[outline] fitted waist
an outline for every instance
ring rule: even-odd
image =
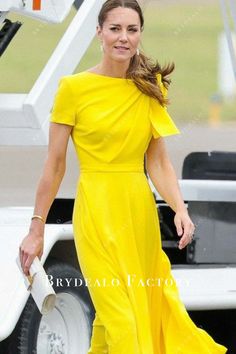
[[[129,164],[125,163],[100,163],[97,165],[81,165],[80,168],[80,173],[89,172],[140,172],[144,173],[144,164],[142,163],[133,163]]]

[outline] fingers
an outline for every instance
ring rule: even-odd
[[[41,238],[38,234],[31,233],[26,236],[21,243],[20,247],[19,248],[19,256],[22,270],[25,275],[28,276],[30,275],[29,272],[30,267],[35,257],[38,255],[38,256],[40,260],[43,253],[43,246],[44,242],[43,235]]]
[[[190,221],[187,221],[185,225],[184,226],[184,233],[179,243],[179,248],[181,249],[185,247],[190,243],[192,242],[193,237],[195,229],[195,225]]]
[[[20,245],[19,250],[19,254],[20,262],[22,269],[23,272],[24,258],[24,252],[22,248],[22,245]]]
[[[182,223],[181,224],[181,219],[177,219],[176,222],[176,227],[178,236],[181,236],[183,232]]]
[[[188,213],[184,212],[185,213],[178,212],[180,213],[177,212],[174,219],[178,236],[182,238],[179,240],[181,241],[177,242],[179,249],[181,249],[187,246],[187,244],[191,243],[192,241],[193,235],[195,230],[195,226],[189,216]]]
[[[21,253],[21,263],[22,271],[26,274],[24,275],[29,275],[27,271],[25,269],[25,264],[27,260],[28,257],[26,253],[22,250],[20,253]]]
[[[26,252],[24,250],[22,244],[19,249],[19,256],[22,269],[23,273],[27,276],[29,276],[29,269],[34,258],[34,255],[30,255]]]
[[[22,252],[20,253],[22,253],[22,257],[20,258],[22,258],[21,265],[23,273],[27,276],[31,275],[29,273],[29,271],[30,267],[35,257],[34,255],[27,255],[26,253]]]
[[[26,259],[26,260],[24,264],[24,274],[28,276],[29,274],[30,276],[29,271],[30,267],[34,259],[34,256],[28,256]]]

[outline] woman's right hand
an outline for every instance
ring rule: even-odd
[[[26,276],[29,276],[29,269],[33,261],[37,255],[40,260],[43,253],[44,241],[44,229],[42,225],[38,225],[37,228],[30,228],[29,232],[22,241],[19,250],[19,254],[21,265],[23,271]]]

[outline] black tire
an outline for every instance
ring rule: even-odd
[[[44,266],[47,274],[53,276],[53,280],[58,278],[62,279],[62,286],[57,286],[56,282],[53,283],[53,287],[56,293],[60,296],[67,296],[71,295],[77,301],[79,306],[83,309],[84,318],[86,319],[86,324],[84,324],[88,330],[88,338],[85,340],[90,341],[92,330],[92,324],[95,314],[95,310],[87,288],[84,284],[84,279],[80,271],[69,264],[53,259],[49,259]],[[14,331],[4,342],[0,348],[0,354],[37,354],[37,342],[40,324],[43,317],[39,311],[31,295],[30,295],[28,300]],[[82,286],[66,286],[65,278],[80,279],[83,284]],[[70,352],[65,354],[78,354],[78,350],[74,353]],[[60,312],[60,308],[57,304],[58,312]]]

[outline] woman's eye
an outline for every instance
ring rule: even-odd
[[[137,32],[137,29],[131,28],[133,29],[129,29],[129,31],[133,32]],[[119,28],[112,27],[114,28],[109,28],[113,31],[119,30]]]

